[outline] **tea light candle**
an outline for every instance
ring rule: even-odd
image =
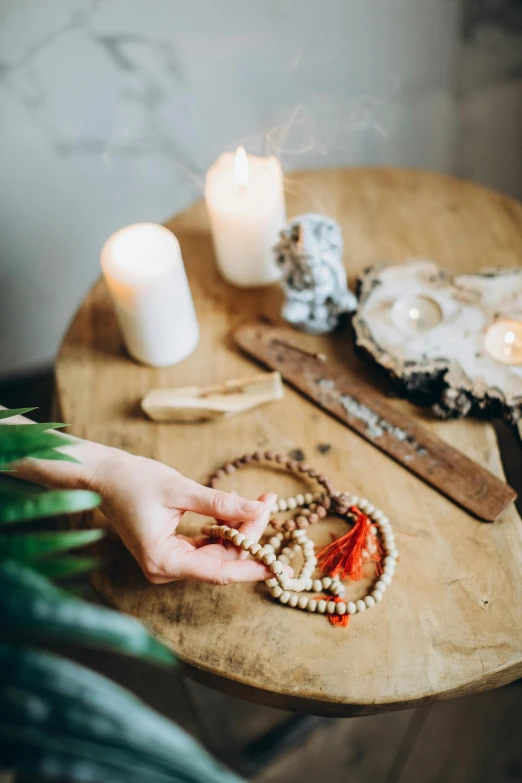
[[[505,318],[494,321],[489,327],[486,332],[484,344],[485,349],[490,356],[496,361],[508,365],[517,365],[522,364],[522,321]]]
[[[149,223],[139,223],[120,229],[107,240],[101,252],[101,264],[104,276],[111,295],[127,349],[132,356],[144,364],[155,366],[167,366],[182,361],[195,349],[199,338],[199,329],[178,240],[169,230],[160,225]]]
[[[282,167],[275,157],[264,158],[247,154],[241,146],[235,153],[223,153],[206,175],[205,196],[218,266],[223,277],[235,286],[250,287],[270,284],[280,279],[281,273],[276,263],[273,249],[286,222]]]
[[[442,312],[440,307],[436,301],[428,297],[420,295],[410,295],[399,298],[395,301],[391,310],[391,318],[396,328],[403,332],[426,332],[438,325],[442,319]]]

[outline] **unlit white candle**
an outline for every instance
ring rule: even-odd
[[[101,264],[104,276],[111,295],[127,349],[132,356],[142,363],[154,366],[167,366],[182,361],[195,349],[199,338],[199,329],[178,240],[169,230],[160,225],[149,223],[139,223],[120,229],[107,240],[101,252]]]
[[[281,273],[275,261],[273,249],[286,222],[282,167],[275,157],[265,158],[246,154],[243,148],[239,148],[236,153],[224,153],[209,170],[206,177],[205,196],[218,266],[223,276],[232,284],[243,287],[267,285],[280,279]]]

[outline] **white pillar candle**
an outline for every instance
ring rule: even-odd
[[[199,329],[178,240],[170,231],[163,226],[151,223],[139,223],[120,229],[106,241],[101,253],[101,264],[104,276],[111,295],[127,349],[132,356],[144,364],[155,366],[167,366],[182,361],[195,349],[199,338]]]
[[[275,157],[264,158],[247,154],[242,147],[234,153],[223,153],[206,174],[205,196],[218,266],[223,276],[232,284],[243,287],[268,285],[280,279],[281,273],[275,261],[273,249],[286,222],[282,167]]]

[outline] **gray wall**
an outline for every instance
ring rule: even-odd
[[[287,169],[368,163],[426,167],[458,173],[518,196],[522,194],[522,40],[509,16],[501,14],[502,0],[475,2],[445,0],[183,0],[0,0],[0,175],[1,179],[0,280],[0,375],[11,375],[51,361],[67,323],[99,269],[99,250],[105,238],[120,225],[141,220],[161,221],[201,196],[204,172],[222,150],[244,143],[252,151],[276,152]]]

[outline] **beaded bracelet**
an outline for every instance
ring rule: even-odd
[[[215,524],[205,530],[209,535],[223,539],[251,554],[255,559],[269,567],[274,576],[266,581],[271,595],[284,605],[326,615],[333,625],[347,627],[351,615],[362,612],[380,602],[394,575],[398,553],[391,525],[387,517],[366,499],[334,491],[330,481],[309,466],[273,452],[258,452],[227,464],[211,478],[210,485],[215,487],[220,478],[254,461],[274,461],[317,480],[329,494],[300,493],[274,505],[272,512],[294,510],[308,504],[308,516],[301,509],[294,520],[270,520],[277,531],[265,544],[254,542],[238,531],[225,525]],[[354,527],[344,536],[327,547],[316,558],[314,542],[307,536],[305,528],[325,516],[329,508],[336,514],[355,521]],[[372,586],[365,596],[355,601],[344,602],[345,589],[339,577],[348,575],[355,580],[362,578],[362,564],[372,560],[376,563],[377,576]],[[284,568],[301,549],[304,557],[303,565],[297,577],[287,577]],[[320,579],[312,577],[318,563],[329,574]],[[329,592],[331,597],[298,595],[304,591]],[[382,548],[376,537],[378,532],[381,536]],[[293,528],[287,525],[294,521]]]

